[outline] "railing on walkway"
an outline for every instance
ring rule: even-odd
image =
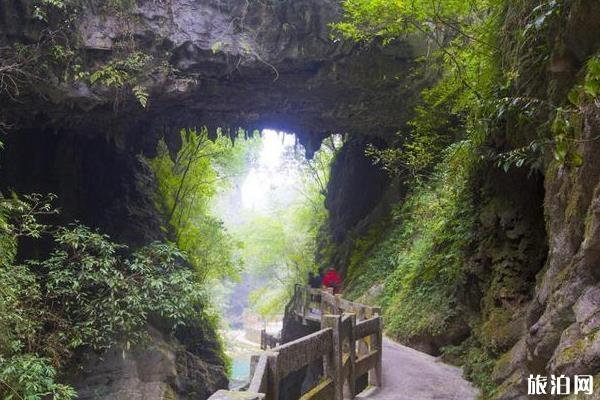
[[[262,329],[260,332],[260,346],[261,350],[266,350],[269,348],[273,348],[280,344],[280,338],[274,335],[267,333],[266,329]]]
[[[368,373],[370,386],[382,386],[382,341],[383,325],[379,308],[367,306],[345,300],[339,295],[334,295],[330,292],[297,285],[292,303],[293,311],[297,318],[305,323],[309,321],[320,321],[321,330],[263,353],[254,367],[254,373],[247,392],[237,392],[219,391],[208,400],[242,399],[247,400],[279,400],[279,389],[281,381],[291,373],[316,362],[323,362],[324,377],[314,387],[302,396],[300,400],[342,400],[344,396],[344,386],[346,385],[348,397],[353,398],[357,395],[357,379]]]

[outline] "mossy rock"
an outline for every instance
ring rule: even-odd
[[[502,355],[496,362],[493,370],[492,377],[495,382],[500,383],[509,378],[512,373],[519,368],[522,363],[526,362],[526,347],[525,340],[521,339],[512,349]]]
[[[506,400],[525,399],[526,397],[522,393],[524,392],[520,388],[524,387],[526,384],[523,379],[523,378],[518,370],[507,379],[503,383],[503,384],[496,389],[489,398],[496,400]]]
[[[574,394],[573,394],[568,397],[567,397],[563,400],[589,400],[593,398],[589,395],[580,393],[576,395]],[[594,384],[593,387],[593,393],[596,394],[600,393],[600,373],[593,377]]]
[[[592,348],[600,336],[600,330],[589,335],[578,338],[571,343],[561,344],[561,345],[554,356],[553,364],[557,366],[564,366],[573,365],[585,360],[587,355],[593,354]]]
[[[512,310],[501,308],[496,308],[490,313],[488,318],[482,325],[480,331],[480,338],[483,344],[492,349],[500,352],[505,351],[515,344],[522,333],[523,329],[523,322],[524,314],[518,311],[514,312]]]
[[[163,400],[177,400],[177,395],[175,391],[169,386],[167,386],[163,395]]]

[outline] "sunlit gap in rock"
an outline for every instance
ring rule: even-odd
[[[238,255],[241,261],[240,279],[217,283],[219,295],[212,300],[224,313],[224,336],[228,353],[232,360],[231,387],[240,387],[249,380],[250,356],[260,351],[261,329],[275,336],[280,335],[284,309],[294,284],[303,281],[308,271],[315,268],[314,259],[317,228],[325,219],[324,199],[329,172],[328,166],[336,147],[341,141],[341,137],[333,136],[327,139],[311,160],[306,158],[304,149],[293,134],[266,129],[261,132],[260,141],[247,158],[244,173],[233,179],[233,183],[215,197],[213,207],[213,214],[222,221],[234,240],[240,243]]]
[[[271,130],[263,130],[262,135],[262,147],[256,164],[251,167],[241,188],[242,200],[242,207],[246,209],[252,209],[263,212],[268,212],[273,206],[273,201],[281,201],[283,204],[293,202],[294,198],[299,194],[300,176],[298,161],[293,155],[303,151],[297,143],[295,135]]]

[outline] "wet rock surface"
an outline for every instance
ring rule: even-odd
[[[386,144],[374,137],[355,137],[346,142],[335,158],[331,171],[331,177],[328,183],[327,197],[325,205],[329,211],[329,230],[332,236],[332,240],[337,243],[341,243],[345,238],[347,233],[360,221],[367,216],[380,201],[390,182],[389,174],[374,164],[371,159],[365,155],[368,144],[384,148]]]
[[[330,24],[338,19],[341,11],[338,2],[311,0],[283,1],[199,1],[180,0],[173,2],[140,1],[129,13],[135,15],[127,20],[95,3],[83,9],[76,21],[77,38],[90,66],[98,65],[114,56],[120,46],[133,40],[137,49],[152,56],[156,63],[164,63],[167,67],[151,74],[141,83],[150,94],[148,110],[144,110],[130,95],[120,101],[119,110],[115,113],[115,93],[107,88],[79,83],[52,88],[51,104],[46,104],[46,113],[55,123],[77,125],[88,134],[105,135],[123,135],[120,143],[152,152],[158,136],[175,133],[183,126],[205,125],[212,127],[259,129],[270,128],[295,132],[310,153],[317,149],[323,137],[332,133],[366,133],[385,136],[393,133],[406,122],[409,111],[422,82],[415,80],[409,84],[404,79],[424,45],[416,41],[401,41],[385,48],[377,43],[364,47],[342,40],[332,40]],[[9,4],[0,19],[8,23],[5,29],[0,28],[0,42],[25,38],[34,27],[7,21],[17,14],[22,20],[30,3],[15,0]],[[26,124],[30,117],[26,118],[13,118],[19,124]]]
[[[598,316],[600,312],[600,276],[598,269],[600,258],[599,214],[600,196],[600,143],[596,139],[600,133],[600,110],[597,104],[588,104],[581,108],[582,119],[581,138],[574,149],[583,157],[584,163],[579,167],[547,161],[544,173],[544,213],[548,238],[548,255],[543,269],[538,273],[532,301],[527,307],[526,330],[519,341],[510,352],[511,357],[503,357],[496,366],[497,378],[504,381],[499,395],[501,399],[525,399],[527,394],[526,378],[529,374],[554,375],[598,375],[600,371],[600,325]],[[597,10],[590,2],[578,1],[571,9],[564,28],[566,47],[555,49],[558,58],[565,53],[573,62],[570,69],[553,72],[557,87],[566,92],[576,82],[575,75],[581,62],[598,50],[599,42],[590,38],[597,37],[600,17]],[[512,360],[504,368],[499,366],[503,358]],[[558,95],[553,90],[549,89],[549,97]],[[510,379],[505,377],[512,372]]]
[[[170,2],[139,1],[124,13],[106,8],[104,2],[85,3],[71,24],[75,34],[68,38],[84,67],[93,72],[111,60],[122,56],[123,47],[131,47],[152,57],[153,69],[139,82],[149,94],[148,106],[145,110],[128,90],[117,90],[80,81],[64,83],[58,70],[49,69],[43,78],[32,81],[33,90],[21,93],[18,102],[4,96],[0,101],[0,113],[12,126],[2,158],[2,191],[57,193],[62,223],[76,219],[111,235],[116,240],[136,247],[163,238],[162,221],[152,202],[154,178],[139,155],[153,155],[159,138],[164,138],[173,152],[178,149],[180,128],[206,125],[213,133],[216,127],[256,129],[269,128],[295,132],[310,156],[324,137],[333,133],[364,134],[386,138],[406,122],[411,103],[416,97],[420,81],[409,84],[398,77],[408,76],[419,47],[402,40],[385,48],[377,43],[363,47],[348,42],[331,40],[329,25],[341,15],[338,1],[306,0],[282,1],[200,1],[178,0]],[[194,343],[154,335],[149,348],[124,357],[118,348],[103,357],[89,356],[82,373],[73,378],[82,398],[203,399],[226,384],[221,360],[209,351],[195,353],[189,349],[210,348],[216,332],[209,332]],[[0,47],[18,42],[35,44],[45,24],[31,18],[33,3],[28,0],[9,0],[0,4]],[[49,14],[50,25],[61,18]]]
[[[153,179],[137,155],[153,153],[158,139],[164,136],[172,149],[177,149],[177,130],[188,126],[272,128],[295,132],[310,154],[330,133],[350,133],[357,147],[345,149],[334,170],[328,202],[335,237],[340,241],[375,209],[389,183],[364,163],[364,143],[384,140],[405,125],[422,82],[397,78],[407,77],[421,46],[404,40],[386,49],[376,43],[366,47],[330,40],[328,24],[339,17],[339,2],[319,0],[269,1],[207,1],[176,0],[171,2],[140,1],[132,12],[137,16],[125,25],[119,16],[95,7],[85,8],[75,26],[84,53],[92,66],[110,58],[122,41],[133,39],[137,47],[170,66],[170,72],[152,74],[143,83],[150,95],[148,109],[143,109],[130,94],[116,108],[114,91],[81,83],[59,85],[56,75],[37,82],[43,94],[15,104],[6,98],[0,100],[1,110],[10,116],[14,129],[2,154],[2,190],[58,193],[65,219],[78,219],[134,246],[161,238],[160,219],[150,202]],[[600,112],[594,103],[583,110],[583,140],[576,145],[585,162],[579,168],[548,161],[535,182],[524,176],[488,174],[484,179],[497,190],[480,209],[481,236],[487,239],[472,261],[473,279],[464,295],[465,310],[484,310],[484,326],[492,334],[487,336],[504,356],[497,362],[493,377],[501,387],[501,399],[523,399],[528,373],[600,374],[600,140]],[[160,336],[154,336],[154,346],[124,358],[118,349],[103,358],[90,358],[87,371],[75,379],[83,398],[128,398],[132,387],[142,388],[135,398],[203,398],[226,383],[221,368],[211,354],[195,354]],[[591,1],[578,1],[567,21],[564,44],[570,64],[549,66],[569,85],[584,60],[598,50],[598,6]],[[32,5],[30,1],[12,0],[0,4],[0,43],[33,42],[43,25],[29,18]],[[453,337],[422,339],[433,351],[464,336]]]
[[[152,400],[181,399],[202,399],[208,397],[217,390],[228,386],[224,367],[209,363],[191,352],[178,340],[166,337],[158,331],[150,328],[152,342],[146,347],[141,347],[130,351],[122,348],[114,348],[101,355],[89,354],[82,355],[81,372],[73,374],[70,379],[77,391],[79,399],[119,399]]]

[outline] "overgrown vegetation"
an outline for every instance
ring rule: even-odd
[[[134,345],[143,343],[147,336],[147,324],[149,316],[165,319],[172,328],[202,320],[207,324],[213,318],[206,314],[206,301],[204,287],[185,264],[183,254],[170,244],[155,243],[130,253],[125,246],[111,242],[109,237],[78,224],[66,227],[43,224],[39,219],[56,212],[51,205],[52,197],[33,196],[0,200],[0,245],[2,249],[0,265],[0,395],[6,399],[69,399],[77,397],[72,387],[59,383],[58,374],[68,365],[76,352],[86,349],[102,351],[117,343],[127,351]],[[48,240],[53,241],[53,249],[47,257],[20,262],[16,259],[19,240]]]
[[[214,138],[209,138],[207,128],[192,129],[180,131],[182,145],[173,161],[171,155],[164,141],[159,142],[156,157],[148,161],[156,176],[158,183],[156,198],[157,207],[165,217],[168,226],[164,228],[171,231],[179,248],[186,252],[200,280],[205,282],[211,279],[237,276],[242,261],[237,256],[241,243],[225,231],[222,221],[213,216],[210,209],[210,203],[215,194],[231,183],[232,178],[241,174],[247,163],[247,159],[253,157],[258,143],[256,139],[249,138],[245,141],[244,132],[238,133],[236,140],[219,131]]]
[[[121,35],[110,43],[106,50],[110,51],[108,56],[96,57],[92,55],[82,46],[81,39],[72,27],[77,24],[84,4],[77,0],[39,0],[32,3],[31,14],[23,16],[37,21],[23,37],[6,43],[0,42],[0,92],[7,104],[22,102],[24,98],[29,98],[33,95],[44,98],[57,96],[65,88],[86,85],[93,91],[94,99],[100,103],[112,103],[115,110],[122,108],[128,101],[134,99],[143,109],[149,106],[150,94],[147,88],[148,82],[159,76],[165,77],[173,74],[174,70],[168,61],[169,54],[151,54],[141,49],[134,36],[133,27],[136,18],[130,11],[136,4],[129,0],[112,0],[102,1],[95,5],[105,14],[115,18],[121,29]],[[0,133],[8,132],[12,126],[9,116],[0,112]]]
[[[496,388],[491,376],[495,362],[506,349],[504,333],[518,308],[501,308],[487,298],[480,302],[482,318],[467,317],[459,298],[466,289],[472,255],[482,239],[473,236],[479,231],[481,204],[488,200],[473,184],[478,174],[498,168],[508,173],[518,168],[528,168],[533,175],[552,159],[565,168],[577,168],[584,160],[576,151],[581,128],[581,106],[598,100],[598,59],[592,56],[587,62],[579,84],[565,90],[547,72],[569,4],[561,1],[408,1],[348,0],[343,3],[346,12],[344,20],[334,26],[337,34],[351,40],[366,41],[379,38],[387,44],[412,34],[426,38],[432,48],[414,74],[428,73],[437,77],[434,84],[422,92],[422,105],[418,106],[407,131],[400,132],[387,149],[370,148],[367,152],[373,161],[410,189],[403,203],[396,207],[391,225],[385,221],[373,225],[368,235],[355,240],[349,271],[350,295],[359,296],[374,284],[385,283],[383,291],[378,293],[378,301],[385,306],[387,332],[409,343],[416,338],[436,337],[447,331],[458,314],[471,325],[471,337],[458,347],[446,347],[446,353],[465,365],[465,373],[483,389],[484,397],[494,397]],[[501,291],[501,283],[494,281],[491,291]],[[558,92],[549,95],[547,86]]]
[[[327,215],[324,203],[331,162],[336,152],[336,142],[340,139],[331,137],[325,140],[320,150],[316,152],[313,159],[307,161],[302,150],[294,147],[293,153],[283,154],[290,164],[288,168],[298,174],[298,184],[293,193],[288,194],[292,198],[279,203],[273,198],[263,210],[246,210],[245,215],[246,222],[237,229],[236,234],[246,242],[242,252],[246,267],[246,271],[256,280],[261,282],[261,287],[250,293],[250,303],[252,311],[265,318],[282,313],[285,305],[291,296],[295,283],[305,283],[309,271],[317,272],[318,268],[314,257],[318,250],[317,236],[326,219]],[[286,194],[278,193],[285,198]]]

